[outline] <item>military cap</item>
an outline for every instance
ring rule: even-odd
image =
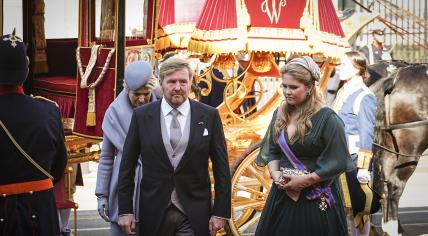
[[[10,86],[22,85],[27,77],[28,73],[28,58],[26,52],[26,47],[22,39],[16,36],[15,31],[11,34],[4,35],[0,37],[0,85],[12,85]]]

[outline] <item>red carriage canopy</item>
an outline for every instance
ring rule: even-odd
[[[190,38],[205,2],[205,0],[159,0],[159,12],[157,36],[156,47],[156,51],[161,53],[178,49],[186,49]]]
[[[331,0],[308,0],[304,1],[294,0],[238,0],[234,1],[224,0],[207,0],[198,21],[189,43],[188,49],[194,52],[211,54],[218,53],[235,53],[243,51],[286,52],[309,54],[321,54],[327,57],[337,58],[350,48],[342,29]]]
[[[310,0],[304,1],[276,0],[246,0],[246,4],[251,20],[251,26],[248,35],[248,51],[286,52],[303,53],[313,54],[320,53],[328,57],[337,58],[349,48],[331,0]]]
[[[194,52],[211,54],[220,53],[235,53],[246,50],[246,40],[247,26],[249,23],[249,18],[243,1],[239,0],[229,1],[231,0],[207,0],[189,42],[188,49]]]

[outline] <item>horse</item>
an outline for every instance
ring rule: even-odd
[[[406,183],[415,170],[420,157],[428,147],[428,65],[415,64],[415,65],[404,65],[388,76],[379,80],[370,86],[378,101],[378,107],[376,112],[374,145],[373,146],[373,156],[374,189],[383,196],[382,211],[382,230],[390,235],[396,235],[403,232],[401,225],[398,218],[398,212],[399,200],[405,187]],[[381,71],[385,76],[386,63]]]
[[[380,79],[382,78],[386,78],[387,77],[393,73],[398,69],[409,65],[407,62],[400,60],[394,60],[390,61],[381,61],[375,64],[368,66],[368,72],[370,76],[369,77],[366,83],[367,86],[369,87],[374,83]]]

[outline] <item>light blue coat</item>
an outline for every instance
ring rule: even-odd
[[[364,83],[361,77],[356,77],[345,84],[338,94],[334,103],[333,108],[345,124],[345,132],[350,153],[351,154],[355,154],[362,150],[371,153],[374,135],[375,113],[377,105],[376,99],[374,95]]]

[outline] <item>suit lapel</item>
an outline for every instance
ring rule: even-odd
[[[168,156],[163,139],[161,129],[160,118],[161,120],[161,109],[160,111],[161,104],[161,100],[157,102],[156,106],[154,106],[154,111],[149,113],[147,116],[148,117],[147,124],[153,124],[148,126],[151,128],[151,132],[149,133],[153,135],[154,146],[155,145],[156,146],[160,153],[160,159],[170,167],[173,168],[169,159]]]
[[[182,158],[176,169],[176,171],[180,170],[188,160],[191,156],[192,150],[193,152],[193,147],[196,147],[199,143],[201,141],[201,137],[197,137],[202,135],[203,134],[203,130],[206,126],[206,121],[205,114],[198,109],[196,109],[197,103],[191,100],[190,101],[191,108],[190,113],[191,111],[190,131],[188,143],[186,150],[184,153]]]

